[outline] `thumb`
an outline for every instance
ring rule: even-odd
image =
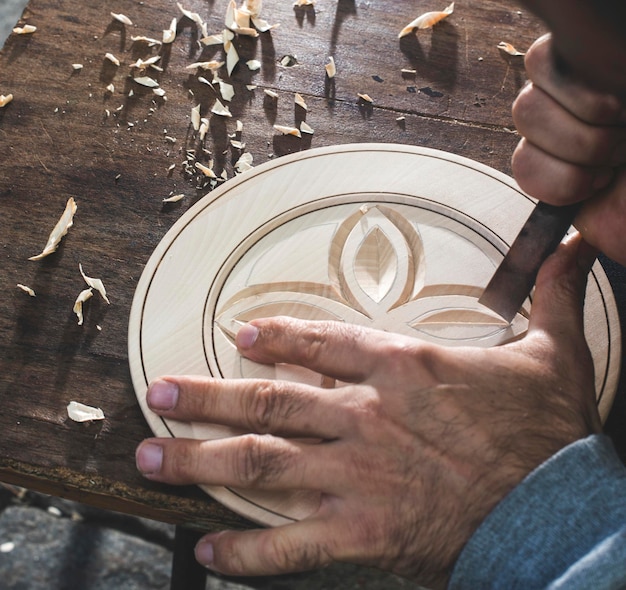
[[[529,334],[540,332],[559,341],[561,345],[578,345],[582,339],[584,344],[583,317],[583,308],[588,274],[596,258],[597,250],[585,242],[579,233],[574,233],[566,238],[552,255],[544,262],[537,276],[529,326]]]

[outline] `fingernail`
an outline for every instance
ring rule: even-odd
[[[138,449],[136,455],[136,462],[137,468],[142,474],[147,475],[153,474],[158,472],[161,470],[163,459],[163,450],[161,446],[151,443],[143,443]]]
[[[157,380],[150,385],[147,395],[147,401],[150,408],[154,410],[160,410],[164,411],[173,409],[176,405],[178,401],[179,393],[178,385],[172,382],[164,380]]]
[[[246,324],[240,328],[236,336],[236,343],[238,348],[243,349],[248,349],[252,347],[256,341],[259,333],[259,331],[254,325]]]
[[[211,567],[213,563],[214,557],[214,548],[212,543],[208,541],[200,541],[196,546],[195,551],[195,555],[198,562],[206,567]]]

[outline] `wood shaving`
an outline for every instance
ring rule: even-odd
[[[83,64],[78,63],[74,63],[73,65],[72,63],[72,67],[75,71],[79,71],[83,69]]]
[[[208,119],[202,118],[201,123],[199,131],[199,136],[201,141],[205,141],[204,140],[209,129],[209,124]]]
[[[163,30],[163,34],[162,39],[163,44],[170,44],[176,39],[177,19],[173,18],[170,25],[168,29]]]
[[[373,103],[373,99],[367,94],[364,94],[358,93],[358,98],[368,103]]]
[[[521,52],[516,49],[513,45],[507,42],[502,41],[497,45],[498,49],[509,55],[514,56],[524,56],[526,52]]]
[[[238,53],[235,48],[234,44],[230,43],[227,52],[227,57],[226,61],[228,74],[230,77],[235,67],[239,61],[239,57]]]
[[[328,58],[330,62],[325,65],[325,68],[328,78],[334,78],[336,74],[336,67],[335,62],[333,57],[332,56]]]
[[[162,45],[162,41],[160,41],[156,39],[144,36],[131,36],[131,41],[134,43],[144,43],[148,44],[149,47],[157,46],[158,45]]]
[[[80,293],[76,299],[73,307],[73,311],[76,315],[78,319],[78,325],[83,325],[84,318],[83,313],[83,304],[93,296],[93,288],[89,288],[80,292]]]
[[[307,105],[303,98],[299,93],[295,93],[295,95],[294,100],[295,104],[299,106],[305,110],[309,110],[308,109]]]
[[[262,65],[260,61],[255,59],[246,62],[246,65],[250,71],[256,71],[260,69]]]
[[[223,36],[220,34],[216,34],[204,37],[200,41],[203,45],[207,46],[216,45],[222,45],[224,42]]]
[[[105,300],[108,305],[110,302],[107,296],[105,287],[101,279],[97,278],[93,278],[86,275],[83,270],[82,266],[79,262],[79,269],[82,276],[87,285],[100,293],[101,297]]]
[[[265,89],[264,91],[265,95],[266,95],[271,98],[277,100],[279,97],[278,93],[274,91],[269,89]]]
[[[183,199],[184,199],[185,195],[186,194],[179,194],[166,198],[165,198],[161,201],[164,203],[174,203],[178,202]]]
[[[223,61],[211,60],[212,61],[200,62],[195,62],[185,67],[185,69],[189,70],[196,69],[202,69],[206,70],[215,71],[222,67],[225,63]]]
[[[160,88],[154,88],[153,91],[154,94],[159,97],[164,98],[165,98],[166,91],[164,89]]]
[[[112,94],[115,92],[115,88],[113,84],[111,83],[106,87],[106,91]]]
[[[155,88],[159,87],[159,83],[153,79],[149,77],[145,76],[141,77],[134,78],[134,81],[139,84],[150,88]]]
[[[196,161],[195,166],[195,167],[206,176],[214,179],[218,177],[216,175],[211,168],[204,165]]]
[[[313,134],[314,132],[313,128],[312,128],[304,121],[302,121],[300,125],[300,129],[302,133]]]
[[[67,408],[68,417],[72,420],[79,423],[97,420],[104,420],[105,416],[103,412],[100,408],[91,407],[75,401],[70,401]]]
[[[37,26],[29,25],[28,24],[21,27],[17,27],[13,28],[13,33],[20,35],[28,34],[32,34],[33,33],[37,30]]]
[[[133,24],[131,20],[126,15],[117,13],[111,12],[111,16],[116,20],[126,25],[132,26]]]
[[[0,95],[0,108],[4,107],[10,103],[13,99],[13,94],[9,94],[7,95]]]
[[[105,59],[109,60],[112,63],[117,66],[120,66],[120,62],[118,58],[116,58],[113,54],[109,53],[106,53],[105,55]]]
[[[305,7],[314,6],[315,4],[315,0],[296,0],[293,5],[297,7]]]
[[[402,30],[398,35],[398,39],[404,37],[410,34],[415,30],[427,29],[432,27],[452,14],[454,10],[454,2],[453,2],[442,11],[436,11],[424,13],[406,26]]]
[[[273,125],[273,128],[284,135],[291,135],[297,137],[301,137],[301,133],[299,129],[294,127],[285,126],[279,125]]]
[[[199,103],[197,106],[192,108],[191,111],[191,119],[192,125],[195,131],[199,131],[201,120],[200,110],[201,106]]]
[[[227,107],[223,105],[217,98],[211,110],[211,112],[219,116],[232,117],[232,115]]]
[[[249,170],[253,168],[252,164],[253,160],[252,154],[248,152],[242,154],[234,166],[238,173],[242,173]]]
[[[33,289],[23,284],[18,283],[16,287],[27,293],[32,297],[36,297],[36,295]]]
[[[221,79],[218,81],[220,89],[220,93],[222,97],[225,101],[230,102],[235,94],[234,86],[225,82]]]
[[[50,234],[47,242],[42,252],[38,255],[28,258],[34,261],[39,260],[55,252],[62,239],[73,225],[73,218],[77,208],[74,198],[70,197],[67,202],[64,212]]]
[[[181,4],[182,3],[177,3],[178,8],[183,14],[185,16],[198,25],[201,26],[203,25],[203,20],[198,13],[193,12],[185,9]]]

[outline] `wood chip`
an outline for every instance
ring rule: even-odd
[[[84,318],[83,313],[83,304],[93,296],[93,290],[91,287],[80,292],[76,299],[73,307],[73,311],[76,315],[78,319],[78,325],[83,325]]]
[[[34,261],[39,260],[55,252],[62,239],[73,225],[73,218],[77,208],[74,198],[70,197],[67,202],[64,212],[50,234],[47,242],[42,252],[38,255],[28,258]]]
[[[295,93],[295,95],[294,100],[295,104],[299,106],[305,110],[309,110],[308,109],[307,105],[303,98],[299,93]]]
[[[325,68],[328,78],[334,78],[336,74],[336,67],[335,62],[333,57],[332,56],[328,58],[330,62],[325,65]]]
[[[246,62],[246,65],[250,71],[256,71],[260,69],[262,65],[260,61],[255,59]]]
[[[20,35],[28,34],[32,34],[33,33],[37,30],[37,26],[29,25],[28,24],[21,27],[17,27],[13,28],[13,33]]]
[[[208,36],[201,38],[199,42],[206,46],[217,45],[222,45],[224,42],[223,36],[220,34],[216,34]]]
[[[83,69],[83,64],[78,63],[74,63],[73,65],[72,63],[72,67],[75,71],[79,71]]]
[[[23,284],[18,283],[16,287],[27,293],[32,297],[36,297],[36,295],[33,289]]]
[[[197,106],[192,108],[191,111],[191,119],[192,125],[195,131],[199,131],[201,120],[200,110],[201,106],[199,103]]]
[[[161,201],[164,203],[174,203],[178,202],[183,199],[184,199],[185,195],[186,194],[179,194],[166,198],[165,198]]]
[[[265,89],[264,91],[265,95],[266,95],[271,98],[277,100],[279,97],[278,93],[274,91],[269,89]]]
[[[9,94],[7,95],[0,95],[0,108],[4,107],[10,103],[13,99],[13,94]]]
[[[223,105],[217,98],[211,110],[211,112],[219,116],[232,117],[232,115],[227,107]]]
[[[112,63],[117,66],[120,66],[120,62],[118,58],[116,58],[113,54],[109,53],[106,53],[105,55],[105,59],[109,60]]]
[[[150,47],[163,44],[161,43],[163,42],[156,39],[144,36],[131,36],[131,41],[134,43],[144,43],[148,44],[149,48]]]
[[[111,16],[116,20],[126,25],[132,26],[133,24],[131,20],[125,15],[112,12],[111,11]]]
[[[112,94],[115,92],[115,88],[113,84],[111,83],[106,87],[106,91]]]
[[[176,39],[177,19],[173,18],[168,29],[163,30],[163,35],[162,40],[163,44],[170,44]]]
[[[314,130],[304,121],[302,121],[300,125],[300,129],[302,133],[313,134]]]
[[[134,78],[134,81],[139,84],[150,88],[155,88],[159,87],[159,83],[153,79],[149,77],[145,76],[141,77]]]
[[[507,42],[502,41],[497,45],[498,49],[509,55],[514,56],[524,56],[526,52],[521,52],[516,49],[513,45]]]
[[[203,20],[198,13],[193,12],[186,9],[180,4],[182,3],[177,3],[178,8],[183,14],[185,16],[198,25],[201,26],[203,25]]]
[[[373,104],[373,100],[368,94],[364,94],[358,93],[358,96],[361,100],[371,104],[372,102]]]
[[[100,408],[93,407],[71,400],[67,407],[68,417],[72,420],[79,423],[98,420],[104,420],[105,416],[103,412]]]
[[[195,167],[206,176],[210,178],[217,178],[216,174],[214,173],[212,169],[198,162],[195,162]]]
[[[234,166],[238,173],[242,173],[249,170],[253,168],[252,164],[253,158],[252,154],[248,152],[244,152],[240,157]]]
[[[223,81],[223,80],[219,79],[218,81],[220,89],[220,93],[224,101],[230,102],[235,94],[234,86]]]
[[[406,26],[402,30],[398,35],[398,39],[404,37],[416,30],[427,29],[432,27],[452,14],[454,10],[454,2],[453,2],[442,11],[436,11],[424,13]]]
[[[273,128],[278,131],[284,135],[291,135],[297,137],[301,137],[301,133],[298,128],[280,125],[273,125]]]

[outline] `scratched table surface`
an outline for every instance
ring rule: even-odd
[[[176,488],[145,481],[134,468],[134,448],[150,431],[135,399],[127,361],[128,318],[135,287],[149,256],[169,228],[194,203],[235,172],[234,165],[245,152],[254,166],[296,151],[351,142],[393,142],[443,149],[510,173],[510,157],[518,139],[510,115],[510,105],[525,81],[522,57],[501,51],[497,46],[504,40],[523,53],[545,27],[525,9],[511,1],[458,2],[452,15],[432,28],[398,39],[399,31],[424,11],[444,9],[436,0],[398,3],[394,0],[318,0],[314,6],[294,6],[292,0],[265,2],[260,17],[278,26],[255,37],[236,34],[232,42],[240,58],[229,76],[224,65],[217,75],[235,91],[230,101],[223,100],[233,117],[210,112],[221,86],[210,71],[188,65],[225,59],[223,45],[205,45],[201,39],[224,30],[227,0],[183,0],[186,17],[174,0],[32,0],[19,23],[38,27],[34,33],[11,36],[0,54],[0,94],[14,99],[0,110],[0,256],[0,479],[51,494],[178,524],[194,524],[209,529],[247,526],[247,522],[192,487]],[[73,225],[56,252],[38,261],[27,260],[40,252],[70,197],[78,204]],[[82,326],[73,310],[75,298],[86,286],[78,268],[80,263],[86,275],[104,280],[110,305],[97,294],[85,303]],[[68,419],[66,408],[70,400],[102,408],[106,420],[81,424]],[[623,268],[606,263],[622,311],[624,298]],[[622,385],[608,427],[618,433],[625,417]],[[303,118],[314,132],[297,137],[278,133],[272,125],[297,126]],[[193,128],[191,109],[199,104],[206,124],[203,142]],[[160,39],[176,17],[176,40],[163,46],[139,38]],[[143,75],[158,82],[157,91],[132,80]],[[324,66],[334,57],[336,76],[329,80]],[[293,105],[296,92],[305,99],[307,111]],[[209,167],[219,179],[212,178],[194,164]],[[34,289],[35,297],[15,286],[19,283]],[[131,24],[115,19],[110,12],[129,17]],[[185,195],[176,203],[163,203],[164,198]],[[136,62],[160,56],[153,66]]]

